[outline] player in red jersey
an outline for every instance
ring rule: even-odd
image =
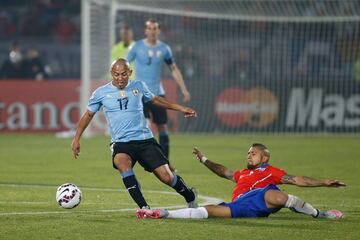
[[[165,209],[149,210],[138,209],[136,213],[138,218],[197,218],[220,217],[224,218],[253,217],[266,217],[278,211],[282,208],[288,208],[294,212],[301,213],[317,218],[322,218],[339,219],[344,215],[338,210],[321,211],[315,208],[310,204],[295,196],[281,191],[276,185],[281,184],[290,184],[303,187],[338,187],[347,186],[341,181],[330,179],[318,179],[301,176],[293,176],[288,174],[283,170],[269,165],[270,153],[265,145],[259,143],[255,143],[249,148],[247,159],[247,168],[239,171],[232,171],[224,166],[209,160],[195,147],[193,152],[199,161],[216,174],[221,177],[232,181],[236,183],[232,196],[232,202],[228,203],[221,203],[218,205],[206,205],[206,206],[192,209],[188,208],[170,211]]]

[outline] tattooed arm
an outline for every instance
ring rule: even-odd
[[[204,164],[205,166],[217,175],[223,178],[225,178],[229,180],[234,181],[234,178],[233,171],[230,170],[224,166],[220,164],[218,164],[209,160],[207,160]]]
[[[234,174],[233,171],[220,164],[213,162],[208,159],[196,148],[194,148],[193,153],[200,162],[201,162],[209,169],[213,172],[220,177],[230,180],[235,182],[234,178]]]
[[[281,177],[280,183],[286,184],[290,184],[303,187],[325,187],[323,186],[330,187],[341,187],[346,186],[345,183],[341,182],[337,180],[329,179],[317,179],[309,177],[301,176],[294,176],[285,174],[282,178]]]

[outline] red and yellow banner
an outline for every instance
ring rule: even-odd
[[[0,132],[52,132],[63,131],[76,128],[79,117],[79,106],[80,80],[33,81],[25,80],[0,80]],[[167,91],[167,98],[171,101],[177,101],[177,88],[175,82],[167,80],[163,82],[164,86]],[[178,127],[178,115],[173,111],[169,111],[169,119],[171,122],[172,130],[176,131]]]

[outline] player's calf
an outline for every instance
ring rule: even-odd
[[[140,185],[137,180],[132,170],[129,170],[129,171],[121,173],[122,180],[128,192],[132,198],[137,204],[140,208],[144,207],[148,207],[148,205],[142,194],[140,187]]]
[[[290,195],[289,193],[288,198],[285,204],[285,207],[288,208],[293,211],[299,213],[301,213],[315,217],[318,215],[318,210],[313,207],[313,206],[299,198],[293,195]]]
[[[315,208],[310,204],[295,196],[288,194],[288,199],[285,205],[285,207],[286,207],[295,212],[304,214],[309,215],[315,218],[332,219],[339,219],[344,217],[342,216],[344,216],[342,212],[338,210],[334,210],[322,211]]]

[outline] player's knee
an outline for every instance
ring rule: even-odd
[[[132,165],[131,161],[116,159],[114,159],[114,164],[116,167],[121,173],[124,172],[128,171],[128,170],[132,169]]]
[[[126,172],[132,169],[131,166],[120,165],[116,165],[117,169],[121,172],[119,173],[122,173]]]
[[[288,198],[287,194],[280,192],[279,191],[277,195],[276,193],[275,200],[276,205],[281,206],[285,206],[286,202],[287,202]]]
[[[286,194],[282,192],[273,190],[268,190],[265,195],[265,199],[267,206],[271,208],[276,207],[280,207],[285,206],[287,199],[288,199],[287,194]]]

